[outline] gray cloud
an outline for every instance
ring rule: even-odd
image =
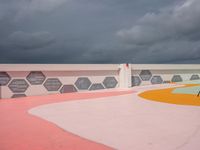
[[[200,25],[199,27],[200,21],[200,0],[186,0],[185,2],[179,3],[174,6],[163,8],[157,13],[147,13],[142,17],[129,29],[122,29],[116,33],[119,38],[121,42],[125,45],[133,46],[133,50],[136,45],[143,45],[145,49],[141,49],[133,58],[134,61],[141,63],[144,61],[148,63],[174,63],[183,61],[188,60],[194,60],[195,59],[198,64],[200,61]]]
[[[21,31],[17,31],[13,33],[5,40],[5,42],[3,44],[13,48],[21,50],[28,49],[33,49],[42,48],[48,46],[56,41],[55,40],[55,39],[50,33],[46,32],[42,32],[28,33]]]
[[[25,17],[29,17],[34,14],[37,13],[42,13],[49,12],[53,10],[58,8],[60,6],[70,0],[16,0],[8,0],[6,1],[1,1],[0,4],[0,20],[4,19],[5,17],[12,16],[12,17],[14,20],[15,21],[19,21],[19,20],[24,18]]]
[[[195,0],[189,0],[185,1],[181,0],[122,0],[59,0],[0,0],[0,63],[121,63],[125,62],[140,63],[200,63],[199,53],[200,33],[198,24],[200,23],[199,1]]]
[[[148,13],[138,20],[138,22],[130,29],[125,29],[121,30],[116,34],[120,37],[126,42],[132,43],[135,44],[150,44],[169,39],[175,39],[186,38],[188,39],[194,37],[198,37],[200,36],[196,36],[197,31],[200,31],[200,25],[199,27],[200,19],[200,1],[198,0],[188,0],[183,3],[183,4],[175,6],[172,8],[163,9],[158,13]]]

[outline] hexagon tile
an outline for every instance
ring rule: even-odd
[[[11,79],[11,77],[5,72],[0,72],[0,85],[7,85],[8,83]]]
[[[35,85],[39,85],[43,83],[46,77],[45,76],[41,71],[32,71],[32,73],[31,71],[27,77],[26,76],[27,80],[31,83],[29,84]]]
[[[106,77],[103,82],[103,85],[107,88],[115,88],[118,83],[118,82],[115,77]]]
[[[141,78],[140,80],[139,76],[132,76],[131,80],[132,78],[132,86],[139,86],[141,83]]]
[[[86,90],[90,87],[91,83],[91,81],[87,78],[89,77],[79,77],[75,83],[76,87],[80,90]]]
[[[60,93],[68,93],[77,92],[77,90],[74,85],[65,85],[61,88]]]
[[[29,86],[29,84],[23,79],[13,79],[9,85],[8,86],[13,93],[22,93],[26,91]]]
[[[154,84],[159,84],[163,83],[163,81],[162,77],[157,75],[158,76],[153,76],[151,80],[151,83]]]
[[[182,82],[183,81],[180,75],[175,75],[173,76],[171,81],[174,82]]]
[[[92,84],[92,85],[89,90],[92,91],[93,90],[97,90],[104,89],[103,85],[100,83],[96,83]]]
[[[58,91],[62,85],[62,84],[58,78],[49,78],[45,81],[44,86],[48,91]]]
[[[152,76],[152,73],[148,70],[142,70],[139,75],[140,75],[140,78],[144,81],[149,81]]]
[[[10,98],[15,98],[26,97],[26,95],[24,94],[15,94]]]
[[[192,75],[190,79],[191,80],[196,80],[200,79],[199,76],[200,75]]]

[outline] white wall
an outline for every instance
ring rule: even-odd
[[[145,85],[157,83],[172,82],[173,76],[179,76],[183,80],[189,80],[194,75],[200,76],[200,65],[174,65],[152,64],[86,64],[74,64],[70,65],[60,64],[0,64],[0,84],[2,84],[0,94],[2,98],[10,98],[14,96],[44,95],[49,94],[58,93],[75,92],[79,92],[89,90],[93,90],[113,88],[129,88],[136,85]],[[145,78],[148,81],[144,81]]]

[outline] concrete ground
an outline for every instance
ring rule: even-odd
[[[198,150],[200,146],[199,140],[200,138],[200,110],[199,106],[181,105],[153,101],[139,95],[147,91],[146,97],[152,96],[148,92],[153,90],[171,88],[182,85],[164,84],[162,85],[156,85],[136,87],[130,90],[116,90],[87,93],[78,93],[46,96],[40,97],[30,97],[13,100],[2,100],[0,103],[0,149],[3,150],[47,150],[68,149],[72,150],[107,149],[132,150]]]

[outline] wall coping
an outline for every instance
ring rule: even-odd
[[[112,71],[116,71],[119,70],[119,65],[121,64],[0,64],[0,71],[99,71],[103,70],[108,71],[108,70]],[[132,70],[195,70],[199,69],[200,71],[200,64],[130,64]]]
[[[197,70],[199,69],[200,71],[200,64],[132,64],[131,66],[132,70]]]
[[[110,70],[118,70],[119,68],[119,64],[0,64],[0,71],[89,71],[93,70],[91,71]]]

